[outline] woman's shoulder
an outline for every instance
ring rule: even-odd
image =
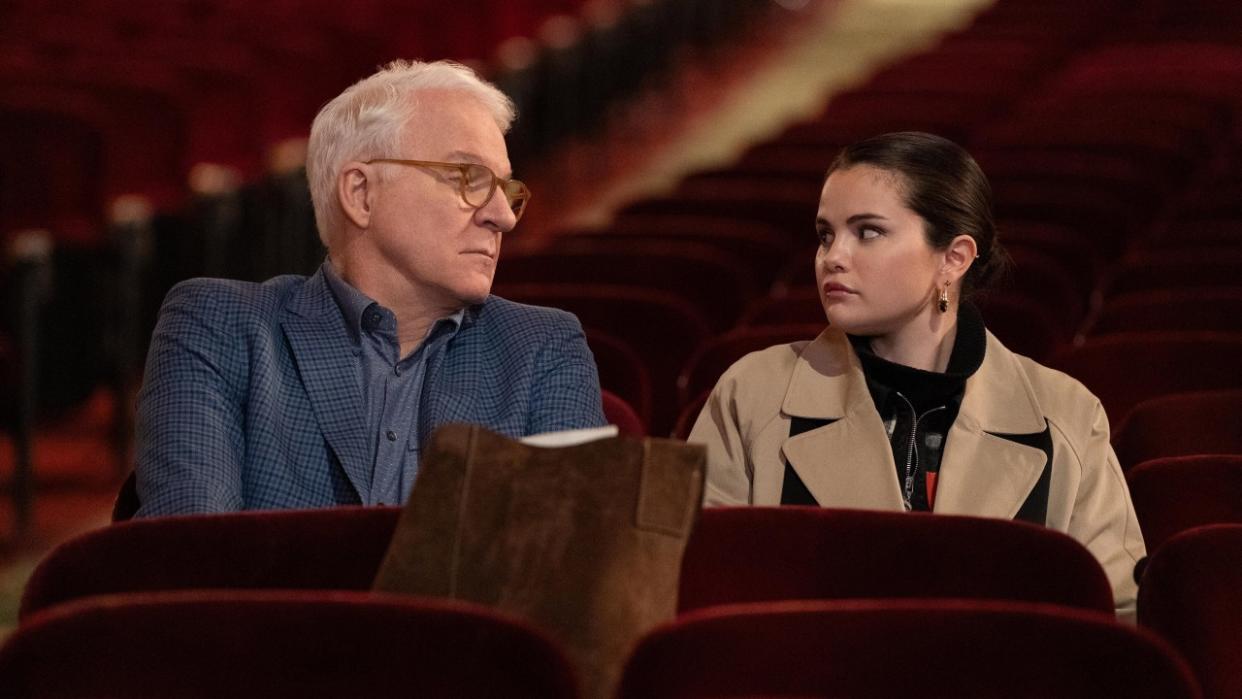
[[[1071,422],[1086,417],[1100,408],[1100,401],[1081,381],[1064,372],[1040,363],[1026,356],[1015,353],[1009,350],[993,337],[993,343],[989,347],[989,351],[999,351],[1009,357],[1017,369],[1024,375],[1036,398],[1045,411],[1048,418],[1055,421],[1058,416],[1064,418],[1069,415]]]
[[[739,382],[758,381],[768,381],[791,374],[807,347],[816,340],[809,339],[774,345],[746,354],[732,364],[721,377],[721,381],[731,380]]]

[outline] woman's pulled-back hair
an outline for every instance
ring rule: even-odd
[[[968,234],[974,239],[979,255],[963,278],[962,290],[964,297],[992,283],[1009,266],[1009,257],[999,243],[992,209],[992,190],[987,178],[972,157],[962,147],[943,137],[921,132],[898,132],[875,136],[848,146],[840,152],[829,168],[827,175],[859,165],[867,165],[899,175],[906,205],[926,222],[926,234],[929,244],[937,250],[946,249],[957,235]]]

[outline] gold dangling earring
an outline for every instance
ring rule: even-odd
[[[948,284],[946,284],[940,291],[938,297],[938,308],[941,313],[946,313],[949,307]]]

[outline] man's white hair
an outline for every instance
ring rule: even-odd
[[[507,133],[515,117],[515,106],[506,95],[467,67],[451,61],[422,62],[398,59],[387,64],[374,74],[355,83],[325,105],[313,121],[307,149],[307,176],[320,239],[327,247],[331,233],[339,226],[342,216],[336,196],[336,181],[342,166],[350,160],[378,157],[400,157],[402,133],[412,115],[416,92],[431,90],[451,90],[463,92],[475,98],[489,110],[502,133]]]

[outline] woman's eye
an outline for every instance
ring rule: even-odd
[[[860,229],[859,234],[860,239],[867,240],[878,238],[883,233],[879,229],[868,226]]]
[[[825,229],[818,229],[816,232],[817,237],[821,245],[829,245],[833,239],[833,233]]]

